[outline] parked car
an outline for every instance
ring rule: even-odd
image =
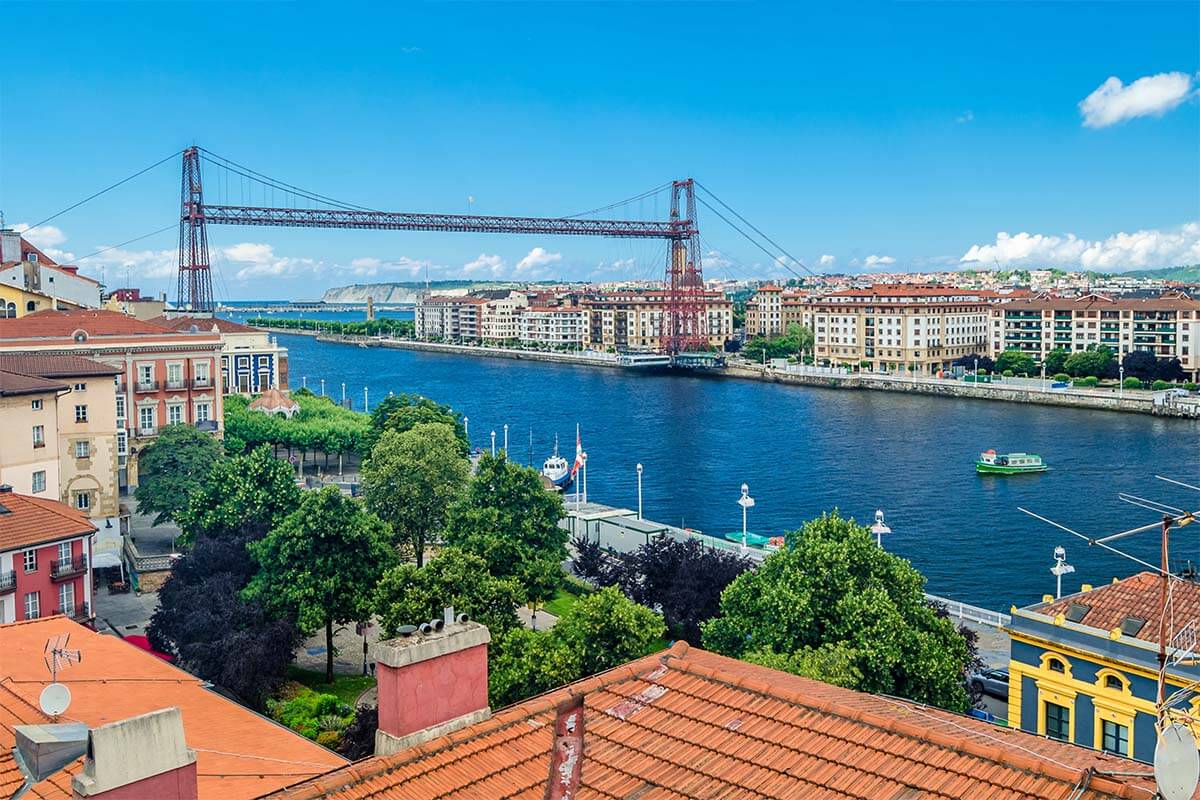
[[[968,684],[973,690],[1007,700],[1009,689],[1009,671],[1005,668],[996,669],[985,668],[969,676]]]

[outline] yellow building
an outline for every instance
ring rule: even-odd
[[[0,282],[0,317],[18,318],[28,314],[47,309],[54,309],[60,307],[56,299],[40,292],[28,290],[16,285]],[[68,307],[68,303],[62,307]]]
[[[0,437],[0,484],[10,485],[15,492],[56,500],[59,496],[59,441],[56,402],[59,394],[67,391],[69,387],[61,381],[42,378],[0,368],[0,418],[3,422],[3,433]]]
[[[1085,585],[1082,592],[1057,599],[1047,595],[1041,603],[1012,611],[1008,717],[1009,725],[1036,734],[1145,761],[1152,761],[1156,742],[1157,640],[1161,618],[1159,575],[1145,572],[1096,588]],[[1168,655],[1184,655],[1195,650],[1200,604],[1200,585],[1172,576],[1173,610],[1167,614]],[[1200,679],[1200,668],[1184,661],[1167,668],[1167,697]],[[1200,696],[1186,691],[1176,707],[1193,714],[1200,710]]]

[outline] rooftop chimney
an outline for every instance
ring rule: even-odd
[[[129,718],[92,729],[89,733],[84,769],[72,778],[72,797],[76,800],[98,798],[105,800],[139,800],[152,797],[158,800],[197,800],[198,790],[195,752],[186,746],[181,713],[177,707],[172,707]]]
[[[487,652],[490,635],[485,625],[467,620],[465,615],[453,616],[453,609],[447,609],[443,618],[423,624],[418,628],[409,625],[398,638],[378,643],[376,647],[379,723],[375,744],[375,755],[392,754],[489,718]]]
[[[0,228],[0,262],[4,263],[22,261],[21,248],[21,234],[14,230],[6,228]]]

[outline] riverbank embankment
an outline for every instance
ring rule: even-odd
[[[843,373],[830,369],[777,369],[769,365],[733,363],[718,369],[706,369],[705,373],[712,376],[832,389],[870,390],[1066,407],[1195,419],[1200,417],[1200,403],[1192,398],[1163,398],[1160,394],[1144,390],[1068,389],[1047,389],[1044,382],[1013,384],[996,383],[978,384],[946,379],[906,377],[868,373]],[[621,364],[614,354],[595,352],[568,353],[450,344],[409,340],[385,339],[280,328],[262,328],[275,333],[315,337],[317,341],[363,347],[376,347],[600,367],[608,369],[641,369]]]

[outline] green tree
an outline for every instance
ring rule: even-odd
[[[548,631],[513,630],[503,637],[489,666],[489,687],[491,706],[500,707],[644,656],[660,648],[665,628],[661,618],[649,609],[631,602],[616,587],[609,587],[582,598]]]
[[[442,423],[421,423],[406,431],[384,430],[361,471],[364,495],[368,509],[390,524],[398,540],[413,549],[418,567],[422,565],[427,541],[443,529],[448,507],[463,491],[470,477],[468,463],[461,453],[461,446],[450,426]]]
[[[328,486],[320,490],[306,493],[296,511],[289,515],[263,539],[248,546],[260,569],[246,589],[246,597],[258,600],[279,613],[294,613],[299,628],[308,636],[324,625],[326,642],[326,682],[333,683],[334,625],[369,619],[374,609],[375,588],[383,574],[398,559],[387,524],[344,495],[336,487]]]
[[[1116,361],[1112,352],[1107,348],[1102,347],[1097,349],[1090,349],[1073,353],[1064,362],[1063,371],[1074,377],[1090,377],[1104,378],[1116,368]]]
[[[815,648],[807,648],[788,654],[777,653],[769,649],[750,651],[743,654],[742,660],[831,684],[851,688],[858,686],[862,680],[862,674],[855,664],[856,652],[842,644],[827,643]]]
[[[804,662],[822,647],[834,647],[851,656],[848,661],[861,675],[852,688],[875,693],[892,694],[961,712],[968,706],[963,674],[970,659],[968,644],[949,619],[941,618],[924,598],[924,579],[908,562],[877,547],[867,529],[834,513],[811,521],[787,537],[787,547],[765,559],[757,570],[741,574],[722,594],[720,615],[702,626],[704,647],[737,658],[753,651],[760,659],[771,655],[794,656]]]
[[[569,533],[558,525],[563,513],[562,498],[545,489],[537,471],[510,462],[502,452],[499,456],[483,455],[465,493],[449,508],[445,529],[445,543],[479,555],[488,563],[491,573],[497,577],[522,579],[526,564],[541,559],[548,559],[561,563],[567,557],[566,544]]]
[[[382,630],[386,636],[395,636],[400,626],[440,617],[445,606],[452,605],[454,609],[487,626],[495,639],[521,626],[515,608],[523,599],[520,586],[514,581],[495,578],[488,571],[488,564],[478,556],[448,546],[421,568],[408,563],[396,566],[384,573],[377,589],[377,609]]]
[[[176,518],[188,507],[190,496],[199,488],[223,455],[222,444],[212,435],[190,425],[176,424],[163,429],[156,440],[141,453],[138,462],[139,482],[135,494],[140,513],[155,513],[154,526]]]
[[[1020,350],[1010,349],[1001,353],[995,360],[995,371],[1003,373],[1010,370],[1015,374],[1031,375],[1036,371],[1036,363],[1030,354]]]
[[[1055,348],[1048,352],[1044,361],[1045,370],[1047,374],[1057,374],[1065,372],[1065,365],[1066,361],[1069,356],[1069,352],[1062,348]]]
[[[199,489],[192,494],[187,510],[179,515],[178,521],[182,530],[181,542],[190,543],[202,535],[218,539],[260,539],[295,509],[301,499],[290,465],[272,457],[269,447],[260,446],[248,454],[218,461]]]
[[[453,431],[461,446],[461,452],[465,454],[468,450],[465,428],[461,415],[449,406],[419,395],[400,394],[387,396],[371,413],[370,431],[366,445],[371,450],[385,429],[403,432],[423,423],[442,423],[448,425]]]

